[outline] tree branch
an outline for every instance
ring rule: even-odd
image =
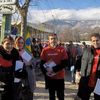
[[[21,7],[24,9],[28,8],[29,6],[29,4],[31,0],[26,0],[23,6]]]

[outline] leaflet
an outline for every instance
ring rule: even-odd
[[[17,83],[21,81],[22,80],[18,78],[14,78],[14,83]]]
[[[71,65],[70,71],[74,71],[75,67],[74,64],[72,67]]]
[[[57,65],[56,64],[54,61],[48,61],[50,62],[46,62],[43,66],[45,67],[43,68],[49,68],[47,67],[51,68]]]
[[[32,56],[28,53],[25,51],[24,51],[21,56],[22,56],[22,58],[26,60],[28,63],[32,58]]]
[[[15,71],[17,71],[19,69],[23,69],[23,67],[24,63],[22,61],[18,60],[17,59],[15,66]]]
[[[99,95],[100,95],[100,79],[97,79],[96,85],[94,90],[94,94],[95,93]]]

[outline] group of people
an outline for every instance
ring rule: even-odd
[[[94,100],[100,100],[100,79],[99,81],[100,75],[100,34],[98,33],[92,33],[90,37],[91,45],[92,46],[88,47],[83,43],[84,47],[82,53],[82,55],[77,55],[82,59],[78,59],[77,57],[77,63],[80,62],[79,67],[80,65],[79,71],[78,73],[80,78],[78,86],[77,95],[78,98],[74,98],[77,100],[89,100],[92,92],[93,94],[94,92]],[[65,49],[61,46],[57,45],[57,39],[58,41],[57,35],[50,35],[49,38],[49,45],[42,50],[41,57],[41,68],[43,73],[45,77],[46,88],[49,90],[49,100],[55,100],[55,93],[57,93],[57,96],[58,100],[64,100],[64,82],[65,72],[65,68],[68,64],[69,62],[68,58],[69,56]],[[72,65],[76,65],[74,61],[72,64]],[[75,51],[74,48],[73,51]],[[74,55],[73,58],[74,60]],[[71,60],[72,62],[72,59]]]
[[[15,39],[15,40],[10,36],[5,36],[0,47],[0,86],[1,88],[3,84],[4,90],[1,96],[2,100],[33,100],[33,93],[36,85],[35,78],[35,74],[34,76],[35,70],[34,61],[34,54],[30,53],[30,54],[25,50],[24,45],[25,47],[25,42],[24,38],[20,36]],[[45,82],[45,88],[48,89],[49,95],[49,100],[56,100],[56,93],[57,95],[58,100],[64,100],[64,88],[65,90],[64,83],[65,74],[66,68],[64,67],[68,66],[69,62],[71,62],[74,58],[74,55],[73,58],[69,60],[68,56],[69,57],[70,56],[64,47],[58,45],[58,38],[56,34],[52,34],[48,36],[48,46],[47,46],[41,50],[41,54],[39,55],[41,60],[40,65],[41,70],[44,76]],[[79,71],[78,73],[80,77],[80,79],[78,87],[77,96],[79,98],[74,98],[77,100],[80,98],[82,100],[89,100],[91,94],[94,90],[97,82],[100,77],[100,60],[100,34],[98,33],[94,33],[96,34],[92,34],[90,38],[92,44],[90,45],[92,46],[88,48],[84,48],[83,52],[82,50],[82,55],[79,55],[77,58],[78,60],[77,63],[80,62],[81,66]],[[96,92],[94,92],[94,99],[96,100],[100,100],[100,94],[99,94]],[[68,49],[70,49],[72,45],[73,44],[71,44]],[[76,62],[73,62],[72,65],[75,65]],[[79,56],[82,59],[78,59]],[[74,48],[72,52],[75,51]]]
[[[15,38],[17,39],[15,41],[10,35],[6,35],[8,36],[5,36],[3,40],[1,45],[0,46],[0,88],[3,88],[4,90],[5,91],[0,91],[1,93],[1,100],[33,100],[33,94],[35,86],[34,70],[34,66],[32,66],[33,61],[32,56],[33,55],[30,55],[31,59],[30,60],[26,58],[24,57],[26,56],[23,56],[26,51],[27,54],[27,52],[24,48],[25,42],[24,38],[19,36],[19,37]]]

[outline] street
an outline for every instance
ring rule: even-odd
[[[36,89],[34,95],[34,100],[48,100],[48,92],[49,91],[45,90],[44,86],[45,82],[44,84],[44,78],[41,74],[40,77],[39,75],[36,83]],[[74,100],[74,98],[76,94],[78,85],[74,84],[73,84],[70,82],[71,80],[70,72],[66,72],[65,83],[65,100]]]
[[[45,90],[44,86],[45,88],[44,84],[45,86],[44,79],[43,75],[38,75],[37,78],[36,84],[36,88],[34,94],[34,100],[48,100],[48,96],[49,98],[48,94],[48,90]],[[78,85],[74,84],[71,83],[71,76],[69,71],[66,71],[65,84],[65,100],[74,100],[75,97],[77,92]],[[91,98],[90,100],[93,100],[93,95],[92,93]]]

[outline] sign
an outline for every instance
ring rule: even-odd
[[[16,6],[14,5],[0,5],[0,13],[5,14],[10,14],[15,13],[16,9]]]
[[[11,4],[15,4],[16,2],[16,0],[0,0],[0,5],[4,5],[9,4],[10,5]]]

